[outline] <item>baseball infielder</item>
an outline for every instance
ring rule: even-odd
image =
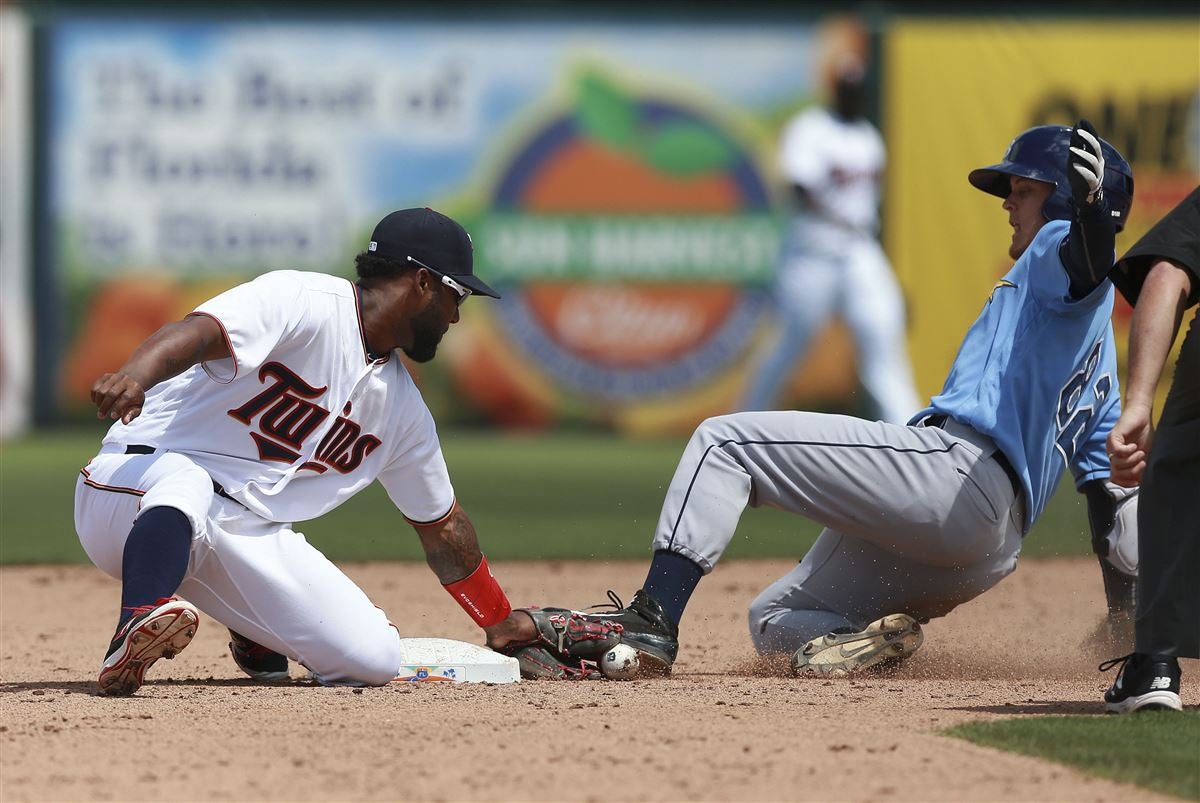
[[[787,124],[781,141],[780,168],[792,190],[798,210],[786,231],[774,293],[780,329],[777,342],[754,372],[741,405],[744,410],[773,409],[778,392],[820,328],[835,314],[841,315],[853,334],[861,383],[875,404],[883,420],[903,425],[920,406],[907,355],[903,297],[877,236],[881,178],[886,154],[880,134],[861,114],[864,68],[856,61],[843,62],[835,80],[833,108],[813,106],[799,113]]]
[[[778,507],[818,521],[826,527],[800,565],[762,591],[749,610],[750,635],[760,653],[791,652],[797,673],[840,674],[911,654],[922,642],[919,622],[945,614],[995,585],[1014,569],[1021,545],[1067,466],[1089,502],[1097,546],[1114,572],[1126,577],[1136,571],[1136,496],[1109,484],[1105,437],[1119,413],[1116,361],[1111,325],[1114,236],[1124,225],[1132,201],[1132,176],[1127,162],[1083,120],[1076,128],[1041,126],[1018,135],[999,164],[970,172],[970,184],[1000,198],[1013,231],[1009,255],[1017,261],[984,302],[982,313],[967,333],[942,391],[905,426],[833,415],[786,411],[736,414],[707,420],[695,431],[670,484],[653,541],[654,557],[646,582],[629,606],[603,616],[624,626],[623,639],[642,653],[642,666],[665,670],[676,657],[679,618],[697,582],[722,557],[746,505]]]
[[[116,419],[96,457],[82,471],[76,484],[75,523],[84,550],[99,568],[122,581],[122,612],[99,675],[100,687],[109,694],[131,694],[141,686],[147,666],[186,647],[198,627],[198,608],[231,629],[233,659],[248,674],[263,681],[287,678],[289,659],[302,663],[321,683],[380,685],[395,679],[404,657],[398,631],[358,587],[295,530],[292,523],[321,516],[378,479],[420,538],[432,571],[495,645],[563,644],[556,632],[572,620],[514,612],[480,551],[473,525],[455,498],[431,414],[394,349],[421,363],[430,360],[469,294],[499,296],[473,273],[471,239],[458,223],[428,208],[392,212],[376,226],[368,250],[356,258],[358,282],[315,273],[276,271],[220,294],[181,321],[165,326],[140,346],[122,368],[97,380],[91,393],[100,417]],[[587,645],[604,648],[610,630],[592,628]]]

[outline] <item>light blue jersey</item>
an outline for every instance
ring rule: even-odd
[[[1025,532],[1040,515],[1059,481],[1064,464],[1070,468],[1078,486],[1089,480],[1107,478],[1110,471],[1104,440],[1120,414],[1116,355],[1111,321],[1114,293],[1112,283],[1106,280],[1082,300],[1070,299],[1069,278],[1058,251],[1070,228],[1067,221],[1051,221],[1044,225],[1023,255],[993,289],[980,315],[967,332],[942,390],[912,422],[933,413],[944,413],[992,438],[1021,477],[1028,501]]]

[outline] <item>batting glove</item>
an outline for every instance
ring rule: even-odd
[[[1082,118],[1072,132],[1070,142],[1070,154],[1067,171],[1073,199],[1077,205],[1092,204],[1103,197],[1102,190],[1105,162],[1099,139],[1094,127],[1088,120]]]

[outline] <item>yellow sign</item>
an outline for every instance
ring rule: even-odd
[[[1151,21],[1022,21],[1011,18],[962,21],[896,20],[885,41],[883,116],[891,161],[887,183],[885,233],[886,246],[910,302],[910,345],[919,392],[927,396],[938,392],[964,334],[979,312],[995,282],[1011,264],[1006,255],[1010,232],[1001,200],[971,188],[965,176],[973,168],[999,162],[1014,135],[1039,123],[1072,125],[1083,116],[1133,164],[1135,197],[1128,227],[1116,242],[1120,255],[1197,184],[1200,138],[1197,119],[1200,102],[1200,20],[1195,17]],[[1117,301],[1118,341],[1123,352],[1128,307]]]

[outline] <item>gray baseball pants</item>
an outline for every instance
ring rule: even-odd
[[[744,507],[768,506],[799,514],[826,527],[798,566],[765,589],[751,605],[748,624],[756,647],[761,653],[792,652],[811,639],[840,627],[859,629],[882,615],[903,612],[922,620],[940,616],[992,587],[1015,568],[1025,512],[1024,502],[1004,468],[993,458],[996,448],[991,439],[951,420],[943,428],[896,425],[837,415],[784,411],[743,413],[707,419],[694,432],[668,489],[652,547],[678,552],[710,572],[730,542]]]

